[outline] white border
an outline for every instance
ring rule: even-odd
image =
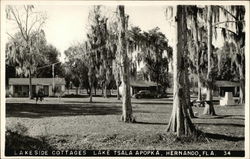
[[[121,4],[133,6],[136,5],[140,6],[157,5],[178,5],[176,4],[188,5],[192,4],[199,5],[245,5],[246,13],[245,17],[246,21],[246,45],[245,43],[246,49],[245,53],[246,63],[246,73],[245,77],[246,83],[245,87],[246,89],[245,118],[245,156],[244,158],[248,159],[250,158],[249,151],[249,113],[250,115],[249,108],[249,52],[249,13],[250,1],[65,1],[42,1],[44,0],[38,1],[19,1],[15,0],[9,1],[4,0],[6,1],[1,1],[1,81],[1,138],[1,158],[16,158],[14,159],[21,158],[59,158],[57,157],[36,157],[32,156],[18,157],[4,157],[5,129],[5,46],[6,36],[5,32],[6,28],[5,17],[5,5],[8,4],[12,5],[14,4],[18,5],[19,4],[24,4],[47,5],[92,5],[96,4],[109,5],[116,5]],[[127,157],[120,157],[101,157],[104,158],[129,158]],[[208,157],[211,158],[218,158],[222,159],[227,157]],[[188,157],[173,157],[176,159],[180,158],[183,159]],[[154,158],[158,158],[156,157],[145,157],[149,159]],[[71,157],[59,157],[67,159]],[[95,157],[83,157],[86,158],[97,158]],[[172,158],[170,157],[160,157],[163,158]],[[200,157],[191,157],[194,158],[202,158]],[[243,157],[233,157],[236,158],[241,158]],[[82,157],[75,157],[78,158],[84,158]],[[142,158],[141,156],[136,158]]]

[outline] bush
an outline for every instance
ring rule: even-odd
[[[17,124],[12,127],[7,127],[7,130],[5,131],[17,134],[22,135],[22,136],[27,135],[28,129],[28,128],[18,122]]]
[[[28,129],[28,128],[23,125],[22,126],[19,122],[18,124],[11,128],[7,128],[6,131],[5,138],[6,136],[5,146],[5,150],[6,152],[16,150],[52,150],[53,148],[47,143],[46,136],[41,136],[43,137],[37,138],[31,137],[27,135]]]

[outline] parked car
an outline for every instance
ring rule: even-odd
[[[168,98],[167,93],[164,92],[159,94],[156,96],[159,98],[167,98],[167,96]]]
[[[134,95],[132,96],[138,99],[141,98],[156,98],[157,96],[157,94],[155,93],[153,93],[148,90],[142,90],[140,91]]]

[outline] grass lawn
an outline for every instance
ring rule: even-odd
[[[215,105],[215,109],[217,116],[211,117],[202,115],[203,108],[193,108],[194,112],[198,112],[198,118],[192,119],[198,129],[203,131],[206,138],[196,141],[176,141],[174,135],[166,132],[167,125],[172,111],[172,99],[132,99],[133,107],[133,112],[137,122],[130,124],[121,122],[121,102],[114,98],[105,99],[101,97],[95,97],[92,104],[88,103],[89,98],[62,98],[59,104],[57,98],[45,98],[45,101],[35,104],[35,100],[29,100],[26,98],[12,98],[6,99],[6,126],[11,129],[18,123],[28,128],[26,135],[35,138],[45,138],[47,143],[56,149],[145,149],[173,150],[180,149],[189,149],[238,150],[244,150],[244,105],[228,106],[221,106]]]

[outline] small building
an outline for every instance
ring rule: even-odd
[[[7,96],[18,97],[28,97],[29,95],[29,78],[10,78],[9,80],[8,93],[9,95]],[[37,93],[39,89],[42,89],[43,91],[44,96],[52,96],[57,95],[53,93],[53,78],[32,78],[32,90],[33,96]],[[65,91],[65,85],[66,83],[64,78],[54,78],[54,84],[56,93],[61,93]]]
[[[149,90],[151,92],[156,92],[157,90],[157,83],[149,81],[139,80],[131,80],[130,83],[131,95],[133,95],[137,93],[141,90]],[[122,94],[122,88],[123,90],[122,83],[119,88],[119,93]],[[160,88],[160,86],[158,83],[158,87]]]
[[[239,96],[240,83],[239,82],[223,81],[216,81],[215,83],[216,87],[216,91],[218,91],[218,95],[222,97],[226,96],[225,95],[225,92],[232,92],[232,95],[235,96]]]

